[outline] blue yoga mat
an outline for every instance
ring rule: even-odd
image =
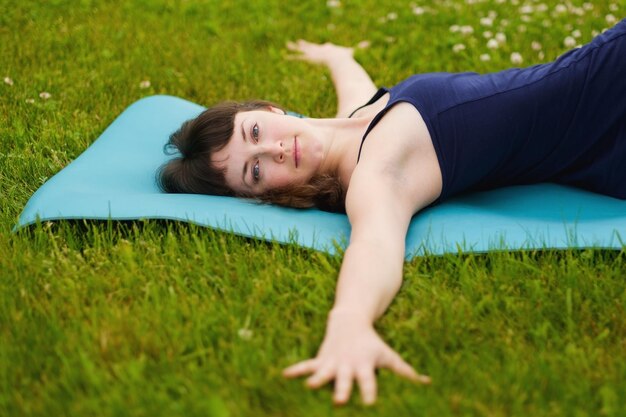
[[[115,220],[166,219],[189,222],[246,236],[300,245],[332,253],[349,242],[350,226],[346,215],[323,212],[315,209],[299,210],[259,204],[229,197],[161,193],[155,182],[155,170],[171,156],[163,154],[163,147],[169,136],[182,122],[199,114],[205,107],[172,96],[151,96],[138,101],[125,110],[83,154],[39,188],[26,205],[15,228],[20,228],[39,221],[70,219],[111,219]],[[406,239],[406,259],[426,253],[439,254],[462,251],[480,252],[501,249],[579,248],[587,247],[623,248],[622,237],[626,238],[626,201],[554,184],[541,184],[529,186],[519,186],[461,196],[422,211],[413,218]]]

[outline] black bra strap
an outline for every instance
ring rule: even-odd
[[[384,109],[383,109],[374,116],[362,138],[359,148],[357,159],[357,164],[360,159],[360,157],[363,145],[367,136],[371,130],[378,122],[383,116],[389,108],[389,105],[393,97],[390,97],[390,102],[388,102]],[[390,92],[390,90],[382,86],[372,98],[366,105],[371,104],[376,101],[386,93]]]
[[[359,110],[375,102],[385,94],[386,94],[388,90],[382,86],[368,102],[354,110],[348,117],[349,118],[350,118]]]

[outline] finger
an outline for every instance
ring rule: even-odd
[[[333,398],[335,404],[345,404],[349,399],[352,391],[353,385],[353,374],[350,369],[345,368],[341,368],[337,373],[335,381],[334,397]]]
[[[398,374],[411,380],[417,382],[424,384],[431,384],[431,378],[425,375],[418,374],[413,367],[406,362],[395,352],[391,351],[386,359],[379,366],[387,368]]]
[[[297,42],[298,46],[301,50],[309,49],[309,50],[322,46],[321,44],[307,41],[303,39],[299,39]]]
[[[316,359],[311,359],[302,361],[287,368],[283,369],[283,376],[290,378],[296,377],[315,372],[317,365]]]
[[[314,375],[310,376],[306,381],[306,385],[310,388],[316,389],[324,385],[334,379],[336,373],[334,366],[328,366],[317,370]]]
[[[371,405],[375,403],[377,395],[377,385],[375,373],[373,368],[358,371],[356,377],[358,381],[359,386],[362,400],[365,405]]]

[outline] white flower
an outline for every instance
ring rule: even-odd
[[[536,41],[532,41],[531,44],[531,48],[536,51],[538,51],[542,49],[542,44]]]
[[[490,19],[494,20],[497,16],[497,12],[493,10],[490,10],[487,15]]]
[[[518,65],[522,63],[523,61],[523,59],[520,53],[516,52],[513,52],[510,57],[511,62],[515,65]]]
[[[517,28],[520,33],[523,33],[527,31],[527,26],[522,24],[517,27],[519,28]]]
[[[455,33],[459,31],[460,30],[460,26],[458,25],[453,25],[451,26],[450,26],[449,30],[451,31],[449,32]]]
[[[594,37],[598,36],[600,32],[599,32],[596,30],[592,30],[591,33],[592,37]]]
[[[392,21],[397,19],[398,16],[397,13],[393,12],[389,12],[391,13],[388,13],[387,18],[388,20],[392,20]]]
[[[607,14],[605,17],[606,22],[609,24],[613,24],[617,22],[617,18],[612,14]]]
[[[489,39],[493,37],[493,33],[490,31],[486,31],[484,32],[483,33],[483,37],[486,37],[484,38]]]
[[[51,96],[51,94],[49,93],[44,91],[45,92],[41,92],[39,95],[40,98],[46,100],[50,98]]]
[[[522,21],[527,23],[531,21],[532,20],[530,16],[528,15],[522,15],[520,18]]]
[[[327,7],[332,8],[336,8],[341,6],[341,4],[339,0],[328,0],[327,3]]]
[[[139,87],[142,89],[146,89],[150,87],[151,85],[150,81],[148,80],[144,80],[139,83]]]
[[[423,7],[415,6],[412,10],[413,14],[418,15],[418,16],[423,14],[425,13],[425,9]]]
[[[490,28],[493,24],[493,19],[489,17],[484,17],[480,19],[480,24],[484,26],[489,26]]]
[[[498,48],[499,44],[496,39],[490,39],[487,43],[487,47],[490,49],[494,49]]]
[[[545,53],[542,51],[541,50],[538,54],[538,58],[541,60],[543,60],[545,57]]]
[[[30,98],[29,98],[24,101],[27,103],[32,104],[36,101],[34,99]]]
[[[253,334],[253,333],[250,329],[242,328],[238,330],[238,336],[243,340],[249,340],[252,338]]]
[[[460,27],[460,32],[464,35],[469,35],[473,34],[474,30],[471,26],[467,25]]]
[[[11,78],[7,77],[4,78],[4,83],[10,86],[13,86],[14,84],[13,80]]]
[[[565,13],[567,11],[567,7],[563,4],[559,4],[555,6],[555,12],[556,12],[560,14]]]
[[[489,61],[490,61],[491,58],[490,55],[485,53],[486,54],[481,54],[480,56],[480,60],[484,62]]]
[[[613,12],[619,11],[618,10],[618,5],[613,3],[609,5],[609,10]]]
[[[535,10],[538,12],[546,12],[548,10],[548,6],[544,3],[541,3],[535,7]]]
[[[521,7],[520,7],[519,11],[523,14],[529,14],[533,13],[534,10],[532,5],[525,5]]]
[[[395,42],[395,37],[390,36],[388,36],[384,39],[387,43],[391,43]]]
[[[569,36],[564,39],[564,46],[568,48],[571,48],[575,46],[576,45],[576,41],[573,37]]]
[[[367,40],[363,40],[357,44],[357,48],[361,49],[365,49],[369,47],[371,44],[371,42]]]
[[[582,5],[584,9],[588,11],[592,10],[594,6],[593,5],[593,4],[589,2],[584,2],[586,3],[582,3],[584,4]]]
[[[452,49],[454,53],[458,53],[466,49],[466,46],[463,44],[455,44]]]
[[[502,44],[506,42],[506,35],[503,33],[500,32],[495,35],[495,40],[500,44]]]
[[[575,38],[580,38],[582,35],[580,30],[577,29],[571,32],[573,33],[571,35]]]

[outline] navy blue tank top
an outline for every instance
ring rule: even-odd
[[[359,150],[360,159],[363,142],[371,130],[397,102],[409,102],[419,111],[430,133],[442,173],[443,185],[440,200],[465,191],[489,189],[508,185],[550,182],[573,185],[626,200],[626,19],[582,47],[568,52],[553,62],[521,69],[517,68],[484,75],[473,73],[431,73],[413,76],[389,89],[381,88],[369,103],[389,92],[389,102],[375,117],[368,127]]]

